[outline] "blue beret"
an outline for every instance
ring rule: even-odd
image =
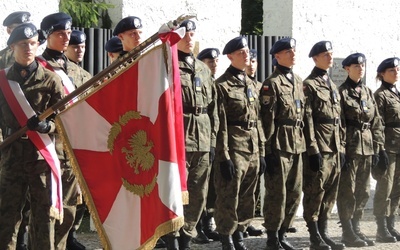
[[[187,20],[183,21],[180,25],[180,27],[184,27],[186,30],[186,32],[193,31],[197,30],[196,29],[196,25],[194,21],[190,20]]]
[[[250,60],[255,59],[257,59],[257,50],[255,49],[251,49],[249,50]]]
[[[270,54],[272,55],[277,53],[283,50],[294,48],[296,47],[296,40],[293,38],[283,38],[275,42],[270,50]]]
[[[58,12],[58,13],[51,14],[42,19],[41,26],[40,26],[43,33],[46,37],[55,31],[60,30],[67,30],[71,29],[72,21],[72,17],[67,14],[62,12]]]
[[[86,34],[83,32],[79,30],[73,30],[70,37],[69,45],[78,45],[84,43],[85,43],[86,39]]]
[[[140,18],[135,16],[128,16],[119,21],[115,28],[113,32],[114,37],[115,36],[128,30],[136,29],[140,29],[144,26],[142,26],[142,22]]]
[[[120,39],[116,36],[115,36],[111,38],[106,42],[105,49],[107,52],[116,53],[121,52],[123,49],[122,43]]]
[[[243,48],[248,46],[247,40],[245,37],[239,36],[229,41],[225,46],[223,52],[224,56],[225,54],[229,54],[235,51]]]
[[[381,62],[378,67],[377,70],[378,73],[383,72],[387,69],[389,68],[393,68],[399,66],[400,59],[397,57],[391,57],[393,58],[388,58]]]
[[[23,11],[18,11],[10,14],[5,18],[3,22],[3,26],[9,26],[13,24],[19,24],[29,22],[31,14],[29,12]]]
[[[35,25],[31,23],[23,23],[14,28],[9,37],[7,44],[9,46],[13,43],[17,42],[21,40],[29,39],[38,35],[38,33],[37,29]]]
[[[342,67],[349,66],[352,64],[361,64],[365,63],[366,59],[364,54],[360,53],[354,53],[346,57],[342,62]]]
[[[203,50],[198,54],[197,59],[202,60],[207,58],[210,59],[214,59],[219,57],[220,53],[219,49],[215,48],[207,48]]]
[[[329,52],[333,50],[332,45],[330,41],[321,41],[317,43],[311,48],[309,55],[309,57],[312,57],[319,54],[323,52],[329,51]]]

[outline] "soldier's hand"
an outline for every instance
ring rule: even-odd
[[[230,159],[225,161],[224,161],[220,163],[220,171],[222,176],[225,180],[230,181],[234,178],[235,174],[236,174],[235,167],[232,161]]]
[[[340,166],[342,170],[345,166],[346,164],[346,157],[344,153],[340,153]]]
[[[37,131],[40,133],[47,133],[50,131],[51,127],[48,121],[47,120],[41,121],[40,121],[38,116],[36,115],[35,115],[28,119],[27,124],[28,129],[33,131]]]
[[[385,150],[381,150],[379,153],[379,161],[378,166],[381,170],[386,171],[388,169],[389,165],[389,159],[387,154]]]
[[[266,166],[266,162],[264,158],[265,157],[260,157],[260,166],[258,174],[260,176],[265,172],[266,168],[267,164]]]
[[[275,172],[274,168],[278,166],[278,161],[275,155],[271,153],[272,154],[267,154],[265,157],[266,167],[265,172],[272,176],[273,176]]]
[[[315,172],[318,172],[322,167],[322,163],[323,159],[321,154],[319,153],[312,155],[309,156],[309,165],[311,170]]]
[[[372,155],[372,168],[374,168],[378,165],[379,161],[379,155]]]
[[[209,160],[210,164],[212,164],[215,158],[215,147],[211,147],[210,149],[209,156]]]

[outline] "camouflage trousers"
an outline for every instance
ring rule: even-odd
[[[69,232],[72,227],[75,220],[76,210],[79,193],[78,184],[77,179],[74,173],[69,161],[61,161],[61,168],[63,191],[63,205],[64,219],[61,225],[58,220],[55,224],[55,245],[57,250],[66,250],[66,242]]]
[[[187,183],[187,187],[189,195],[189,204],[184,205],[184,225],[180,231],[191,237],[195,237],[197,233],[195,229],[197,222],[198,222],[205,207],[207,198],[209,177],[210,173],[211,167],[209,160],[209,152],[186,152]]]
[[[275,166],[273,175],[267,174],[269,173],[264,174],[265,185],[264,208],[263,206],[264,221],[263,226],[268,230],[277,231],[281,228],[288,228],[292,225],[296,215],[296,213],[300,203],[302,190],[302,171],[303,167],[302,154],[293,154],[281,151],[275,153],[278,159],[279,166]]]
[[[21,214],[29,191],[30,199],[30,220],[29,224],[30,250],[54,250],[54,230],[55,218],[51,216],[51,171],[49,165],[43,160],[31,162],[2,162],[0,180],[0,195],[1,199],[0,206],[0,250],[16,249],[16,237],[22,218]]]
[[[317,172],[312,171],[309,166],[308,156],[304,154],[303,159],[304,166],[303,175],[303,217],[306,222],[307,223],[320,220],[324,221],[328,219],[336,201],[338,191],[340,175],[340,162],[338,153],[321,153],[323,161],[322,162],[322,168]]]
[[[375,216],[385,216],[398,215],[398,208],[400,204],[400,154],[396,154],[387,152],[389,159],[389,166],[387,170],[383,171],[377,167],[371,170],[373,178],[377,180],[375,194],[373,204],[373,212]]]
[[[369,198],[370,192],[370,172],[372,161],[372,156],[355,155],[351,158],[346,160],[347,169],[343,169],[340,178],[338,196],[337,201],[337,205],[339,217],[341,221],[345,221],[354,218],[358,220],[362,218],[365,206]]]

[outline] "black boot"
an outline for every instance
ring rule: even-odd
[[[387,225],[386,217],[384,216],[377,216],[376,219],[377,225],[377,229],[376,238],[377,242],[388,243],[397,242],[396,237],[392,236],[388,230]]]
[[[178,238],[174,236],[168,235],[166,237],[165,235],[166,245],[166,249],[169,250],[179,250],[179,245]]]
[[[70,232],[69,232],[66,245],[68,250],[84,250],[87,248],[79,242],[78,241],[76,238],[76,234],[74,230],[70,230]]]
[[[232,237],[231,235],[225,235],[219,234],[221,243],[222,243],[222,250],[235,250],[235,249]]]
[[[288,250],[295,250],[295,248],[287,241],[286,237],[287,228],[285,227],[281,227],[281,228],[278,232],[278,237],[280,244],[281,245],[283,249]]]
[[[27,250],[28,248],[25,240],[26,238],[27,232],[26,228],[23,228],[23,226],[20,226],[17,236],[17,241],[16,250]]]
[[[396,240],[399,241],[400,241],[400,234],[395,228],[395,217],[396,216],[392,215],[388,217],[387,218],[387,226],[388,230],[392,236],[396,237]]]
[[[362,240],[366,242],[368,246],[373,246],[375,245],[375,241],[368,238],[365,234],[361,232],[360,226],[360,222],[359,219],[353,218],[351,221],[354,233]]]
[[[368,246],[367,242],[366,242],[359,237],[353,230],[353,226],[352,225],[351,220],[343,220],[342,222],[341,220],[342,230],[342,243],[344,243],[346,247],[363,247]]]
[[[283,249],[279,241],[278,234],[278,232],[277,231],[267,230],[267,237],[268,235],[266,246],[267,244],[266,250],[281,250]]]
[[[215,241],[219,241],[220,239],[218,232],[217,233],[214,229],[213,231],[212,215],[208,214],[207,215],[203,217],[202,222],[202,228],[204,232],[204,233],[208,238],[213,240]]]
[[[318,226],[319,232],[322,238],[325,242],[326,244],[330,246],[332,250],[341,250],[345,248],[345,245],[342,243],[337,242],[333,241],[329,235],[328,230],[328,220],[319,220],[318,222]]]
[[[243,232],[236,230],[233,235],[233,239],[235,250],[248,250],[248,249],[245,245],[243,241]]]
[[[180,231],[180,236],[178,242],[179,240],[179,249],[182,250],[188,250],[192,247],[190,245],[192,237],[184,233],[182,229]]]
[[[310,235],[310,250],[331,250],[331,247],[325,243],[320,234],[318,229],[317,222],[312,221],[312,222],[307,223],[308,230]]]
[[[203,230],[203,221],[204,220],[200,219],[196,226],[197,236],[192,239],[193,242],[197,244],[206,244],[210,242],[210,239],[208,238]]]
[[[248,232],[249,236],[261,236],[263,234],[263,230],[259,229],[257,229],[253,226],[251,225],[247,227],[246,231]]]

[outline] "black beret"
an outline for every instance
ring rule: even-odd
[[[116,36],[115,36],[111,38],[106,42],[105,49],[107,52],[116,53],[121,52],[123,49],[122,43],[120,39]]]
[[[186,30],[186,32],[193,31],[197,30],[196,29],[196,25],[194,21],[190,20],[187,20],[183,21],[180,25],[180,27],[184,27]]]
[[[275,42],[270,50],[270,54],[272,55],[277,53],[283,50],[294,48],[295,48],[296,44],[296,40],[293,38],[283,38]]]
[[[229,54],[235,51],[243,48],[248,46],[247,40],[245,37],[239,36],[229,41],[225,46],[223,52],[224,56],[225,54]]]
[[[71,29],[72,21],[72,20],[71,16],[67,14],[62,12],[58,12],[58,13],[51,14],[42,19],[41,26],[40,26],[43,33],[46,37],[55,31],[60,30],[67,30]]]
[[[116,36],[119,34],[128,30],[136,29],[140,29],[144,26],[142,26],[142,22],[140,18],[135,16],[128,16],[119,21],[115,28],[113,32],[113,35]]]
[[[397,57],[391,57],[393,58],[388,58],[382,61],[379,65],[377,69],[377,71],[378,73],[383,72],[387,69],[389,68],[393,68],[399,66],[399,63],[400,59]]]
[[[251,49],[249,50],[250,60],[255,59],[257,59],[257,50],[255,49]]]
[[[277,66],[277,59],[274,57],[272,60],[272,66]]]
[[[70,38],[69,45],[78,45],[84,43],[85,43],[86,39],[86,34],[83,32],[79,30],[72,30],[72,32]]]
[[[319,54],[323,52],[330,51],[332,51],[333,50],[332,45],[330,41],[321,41],[317,43],[311,48],[309,55],[309,57],[312,57]]]
[[[18,11],[10,14],[5,18],[3,22],[3,26],[9,26],[13,24],[19,24],[29,22],[31,14],[29,12],[23,11]]]
[[[203,50],[198,54],[197,59],[202,60],[207,58],[209,59],[213,59],[217,58],[220,54],[220,53],[219,49],[215,48],[207,48]]]
[[[7,44],[9,46],[13,43],[17,42],[21,40],[29,39],[38,35],[38,33],[37,29],[35,25],[31,23],[23,23],[14,28],[9,37]]]
[[[360,64],[365,63],[366,59],[364,54],[360,53],[354,53],[346,57],[342,62],[342,67],[349,66],[352,64]]]

